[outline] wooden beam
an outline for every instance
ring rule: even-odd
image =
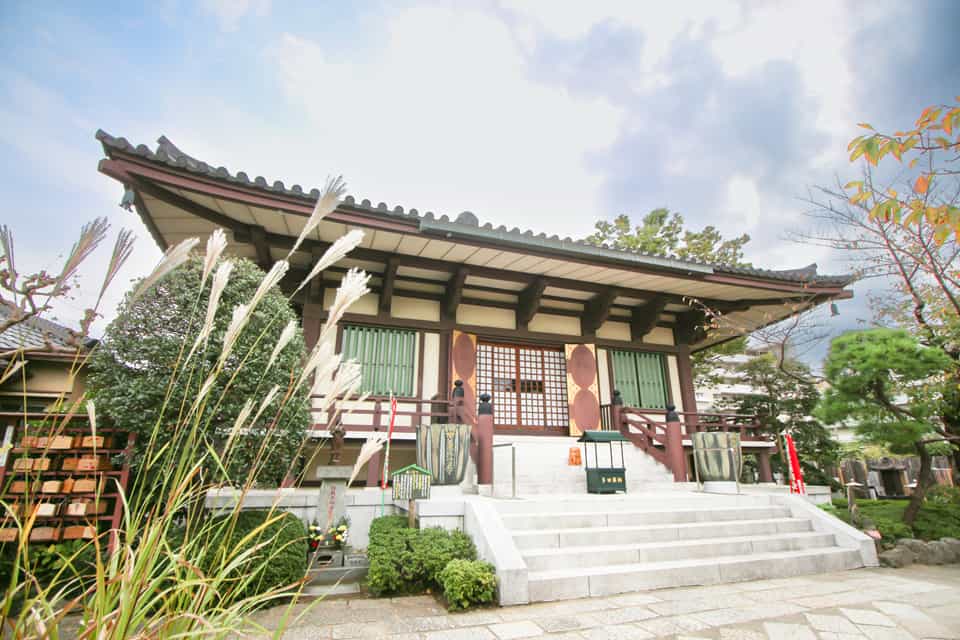
[[[273,263],[269,245],[266,238],[266,231],[262,226],[254,225],[249,227],[250,233],[250,242],[254,245],[257,256],[257,261],[260,267],[268,272]]]
[[[441,315],[444,319],[455,320],[456,316],[456,312],[461,302],[463,289],[468,272],[466,267],[461,266],[453,275],[448,282],[446,291],[441,304]]]
[[[381,293],[379,299],[379,311],[389,313],[391,308],[398,265],[396,260],[391,257],[387,260],[384,272],[382,276]]]
[[[659,295],[649,299],[646,303],[637,306],[633,308],[630,320],[631,341],[641,341],[644,336],[657,326],[660,315],[668,303],[667,296]]]
[[[594,336],[596,332],[609,316],[613,302],[619,293],[617,289],[607,287],[605,291],[599,293],[587,301],[584,308],[584,312],[581,318],[581,331],[584,336]]]
[[[540,308],[544,290],[546,287],[546,281],[542,276],[535,279],[524,289],[519,293],[516,315],[517,328],[526,329],[530,321]]]

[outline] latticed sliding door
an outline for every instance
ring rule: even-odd
[[[480,342],[477,346],[477,392],[491,394],[494,410],[494,423],[497,428],[565,433],[569,424],[565,358],[562,350],[555,349]]]
[[[668,401],[667,384],[663,354],[655,353],[611,350],[613,369],[614,385],[621,393],[624,403],[629,406],[651,409],[664,409]]]

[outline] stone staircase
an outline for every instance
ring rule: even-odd
[[[858,550],[838,546],[834,534],[815,531],[811,520],[792,516],[789,507],[775,505],[768,495],[713,495],[676,491],[660,492],[642,495],[542,497],[513,501],[497,501],[497,509],[528,569],[529,601],[550,601],[670,587],[716,584],[850,569],[864,566]]]
[[[586,494],[586,478],[583,466],[568,465],[568,455],[571,448],[583,448],[574,437],[516,436],[495,435],[494,445],[511,445],[515,450],[518,494],[524,496],[550,494]],[[630,492],[653,486],[673,484],[672,473],[646,453],[629,442],[625,442],[623,448],[623,460],[626,470],[626,481]],[[497,446],[494,450],[494,489],[497,496],[511,495],[511,446]],[[608,465],[611,447],[603,444],[597,449],[601,465]],[[612,448],[615,464],[620,465],[620,446],[615,444]],[[594,454],[593,447],[590,445],[589,456],[592,465]]]

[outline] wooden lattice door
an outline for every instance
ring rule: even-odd
[[[569,423],[565,354],[563,350],[519,345],[480,342],[477,346],[477,388],[479,393],[490,393],[493,402],[495,427],[502,431],[566,434]]]

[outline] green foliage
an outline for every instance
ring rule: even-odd
[[[938,410],[937,378],[952,368],[952,360],[940,350],[922,346],[905,330],[873,329],[845,334],[834,339],[825,365],[825,375],[830,385],[817,409],[817,416],[829,423],[856,421],[858,434],[867,442],[888,447],[894,454],[916,453],[917,442],[931,435]]]
[[[947,505],[949,504],[960,505],[960,487],[955,487],[947,485],[938,485],[928,488],[925,498],[930,503]]]
[[[457,559],[449,561],[440,574],[439,579],[449,610],[455,610],[466,609],[472,606],[492,603],[495,596],[497,580],[493,566],[485,562]]]
[[[921,508],[913,525],[913,529],[917,537],[927,540],[935,540],[944,537],[960,537],[960,504],[943,504],[927,502]]]
[[[785,363],[786,373],[771,353],[758,353],[735,368],[739,381],[754,390],[753,394],[739,396],[724,407],[742,414],[757,415],[763,424],[765,432],[778,436],[788,432],[793,436],[807,484],[830,484],[830,478],[822,471],[840,460],[840,447],[826,427],[811,416],[820,399],[820,393],[812,382],[809,367],[800,361],[790,359]],[[784,463],[776,455],[771,462],[782,471],[786,471]]]
[[[439,574],[449,562],[454,559],[472,560],[476,558],[476,550],[468,536],[459,531],[451,532],[437,528],[420,530],[407,528],[402,517],[390,516],[373,520],[370,531],[370,541],[367,552],[369,562],[368,587],[371,593],[377,596],[385,595],[421,593],[439,587]]]
[[[246,510],[233,514],[214,517],[208,530],[212,532],[205,542],[206,552],[201,562],[203,572],[222,571],[240,554],[251,553],[250,561],[244,562],[239,571],[225,571],[226,582],[233,583],[233,588],[223,594],[224,601],[234,601],[258,595],[303,579],[308,567],[308,549],[306,528],[297,516],[289,512],[262,510]],[[170,539],[170,546],[176,550],[184,543],[184,533],[181,529]]]
[[[138,433],[137,450],[132,467],[136,470],[154,429],[170,429],[184,422],[183,416],[205,379],[215,367],[235,306],[249,302],[265,274],[250,260],[235,258],[233,271],[221,297],[209,339],[190,360],[189,368],[171,379],[200,330],[211,289],[210,280],[201,288],[202,260],[194,257],[134,301],[129,293],[116,319],[107,329],[103,340],[89,362],[88,389],[100,412],[118,427]],[[258,454],[266,456],[256,478],[259,484],[277,486],[291,469],[309,423],[308,389],[303,387],[283,404],[283,391],[289,387],[291,376],[301,368],[305,345],[300,330],[268,368],[267,363],[286,323],[297,322],[296,314],[276,287],[260,301],[223,368],[232,375],[217,376],[198,421],[205,440],[217,450],[222,447],[247,398],[262,398],[275,385],[281,390],[246,433],[235,438],[227,469],[231,481],[243,482]],[[270,441],[268,448],[263,446],[267,433]],[[269,429],[276,417],[276,428]]]
[[[595,224],[595,232],[585,240],[596,245],[660,256],[665,256],[731,266],[750,266],[743,259],[743,247],[751,238],[746,234],[730,239],[724,239],[715,227],[709,225],[700,231],[684,230],[684,217],[663,207],[652,211],[642,218],[641,223],[634,227],[629,216],[621,215],[611,221],[600,221]]]
[[[19,575],[17,583],[27,590],[16,594],[15,609],[19,609],[19,603],[37,594],[37,588],[45,589],[52,585],[66,589],[63,596],[74,597],[93,584],[95,577],[96,550],[93,544],[87,541],[72,540],[59,543],[30,546],[30,567],[24,567],[22,563],[16,568]],[[0,583],[5,583],[14,570],[14,561],[17,554],[17,542],[0,543],[0,576]]]
[[[901,538],[915,537],[925,540],[933,540],[945,537],[960,537],[960,503],[943,504],[929,500],[923,504],[912,527],[902,522],[903,514],[908,504],[907,500],[857,500],[857,506],[862,516],[870,519],[881,533],[885,546]],[[849,523],[846,499],[836,499],[832,502],[836,510],[833,514]]]

